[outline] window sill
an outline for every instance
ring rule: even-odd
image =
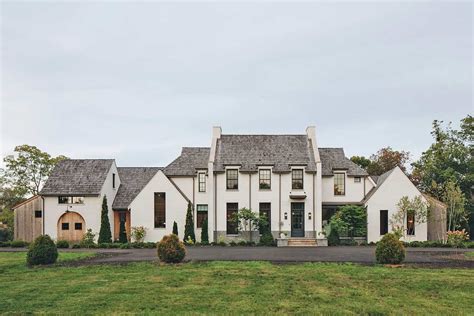
[[[162,230],[166,229],[166,227],[154,227],[155,230]]]
[[[226,236],[231,237],[237,237],[240,235],[238,234],[227,234],[226,232]]]
[[[265,189],[259,188],[259,191],[268,191],[266,192],[271,191],[272,191],[271,188],[267,189]]]
[[[238,189],[226,189],[226,191],[234,192],[238,192],[240,190]]]

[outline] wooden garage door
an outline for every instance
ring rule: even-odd
[[[81,241],[85,231],[85,222],[82,216],[75,212],[69,212],[62,215],[59,220],[57,228],[58,230],[58,240],[66,240],[74,242],[78,242]]]

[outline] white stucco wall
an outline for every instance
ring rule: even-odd
[[[317,180],[316,175],[304,172],[303,190],[291,190],[291,173],[278,174],[272,173],[271,178],[271,190],[259,190],[259,177],[258,173],[239,173],[239,190],[226,190],[226,173],[217,174],[216,178],[217,192],[217,231],[226,231],[227,225],[226,215],[227,211],[227,203],[238,203],[239,209],[245,207],[250,208],[257,213],[259,212],[259,203],[264,202],[271,203],[271,231],[280,231],[280,213],[281,215],[281,231],[291,231],[291,202],[300,202],[305,203],[305,232],[312,232],[317,225],[318,219],[314,209],[318,206],[313,204],[314,194],[313,177],[316,186]],[[291,199],[289,194],[306,194],[306,199],[301,200]],[[296,169],[304,169],[304,167],[293,166]],[[280,195],[280,175],[281,177],[281,198]],[[228,169],[233,169],[238,167],[228,167]],[[283,216],[287,212],[287,219]],[[280,197],[281,199],[281,211],[280,208]],[[311,219],[308,217],[311,212]],[[261,167],[265,169],[270,167]]]
[[[372,182],[368,179],[364,177],[361,177],[361,182],[355,182],[355,177],[345,175],[345,195],[334,195],[334,176],[329,176],[331,177],[326,176],[322,178],[323,202],[339,202],[343,203],[352,202],[359,202],[363,199],[365,195],[373,186]],[[364,179],[365,181],[365,190],[364,187]]]
[[[403,196],[407,196],[411,199],[422,194],[418,190],[403,172],[402,170],[397,167],[377,190],[372,196],[366,204],[368,216],[368,229],[367,236],[368,242],[376,242],[380,240],[382,236],[380,236],[380,210],[388,210],[388,215],[389,223],[388,227],[390,232],[392,229],[390,222],[393,214],[397,212],[397,204]],[[415,236],[407,236],[406,241],[427,241],[427,223],[415,224]]]
[[[100,230],[101,218],[102,200],[104,195],[107,195],[109,218],[112,233],[114,230],[114,226],[112,204],[118,189],[120,182],[115,161],[109,171],[99,196],[90,197],[86,196],[83,204],[58,204],[58,196],[52,196],[44,197],[45,201],[44,211],[45,231],[51,238],[56,239],[57,237],[57,224],[60,217],[64,214],[66,210],[79,213],[84,218],[85,224],[85,230],[90,229],[98,235]],[[112,174],[116,173],[116,183],[115,188],[112,188]]]
[[[178,225],[179,237],[183,239],[186,213],[188,204],[186,200],[172,184],[162,171],[158,171],[157,173],[136,197],[130,205],[131,213],[131,226],[143,226],[147,228],[147,233],[144,241],[155,242],[161,240],[163,236],[172,233],[173,223],[175,220]],[[166,228],[154,228],[154,192],[166,192]]]

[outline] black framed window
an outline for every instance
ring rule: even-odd
[[[413,210],[409,210],[407,213],[407,235],[415,235],[415,213]]]
[[[42,218],[42,211],[40,210],[35,210],[35,218]]]
[[[80,196],[59,196],[58,199],[58,203],[61,204],[83,204],[84,202],[84,197]]]
[[[271,189],[271,169],[260,169],[259,172],[259,189]]]
[[[209,205],[199,204],[197,206],[197,213],[196,220],[197,228],[202,228],[202,227],[204,220],[208,218],[208,206]]]
[[[116,187],[115,182],[115,180],[116,176],[114,172],[112,175],[112,185],[114,189]]]
[[[235,220],[234,222],[235,215],[238,211],[238,203],[227,203],[227,224],[226,233],[229,235],[234,235],[238,234],[238,224]]]
[[[335,173],[334,176],[334,195],[345,195],[345,173]]]
[[[267,222],[267,227],[271,232],[271,203],[263,202],[264,203],[259,203],[259,216],[265,218],[265,219]],[[262,229],[260,227],[260,233],[262,233]]]
[[[227,186],[226,184],[227,189],[235,190],[238,189],[238,169],[227,169],[226,172],[226,178]]]
[[[64,230],[69,230],[69,223],[62,223],[61,227],[63,231]]]
[[[384,235],[388,233],[388,210],[380,210],[380,235]]]
[[[76,223],[74,224],[75,230],[82,230],[82,223]]]
[[[157,228],[165,228],[166,226],[166,193],[162,192],[155,192],[154,195],[154,227]]]
[[[303,189],[303,169],[293,169],[292,172],[292,189]]]
[[[204,172],[200,172],[199,174],[198,172],[198,191],[201,192],[206,192],[206,174]]]

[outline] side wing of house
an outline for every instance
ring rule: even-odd
[[[160,169],[151,179],[132,201],[129,206],[132,227],[137,226],[144,226],[147,230],[145,241],[155,242],[161,240],[163,236],[172,233],[173,225],[175,221],[178,225],[179,238],[183,238],[184,232],[186,213],[188,205],[188,201],[185,197],[163,172]]]
[[[44,233],[49,235],[54,239],[63,239],[75,242],[80,241],[87,229],[91,229],[95,233],[100,232],[102,198],[107,196],[110,223],[112,232],[114,228],[112,208],[112,204],[120,184],[117,168],[114,159],[69,159],[59,163],[52,172],[40,194],[44,199]]]
[[[398,166],[385,174],[380,176],[378,180],[377,186],[374,191],[369,193],[364,203],[367,209],[367,238],[368,242],[378,242],[384,234],[392,230],[391,220],[394,214],[398,211],[397,204],[403,196],[407,196],[411,199],[417,196],[423,196],[420,192]],[[407,234],[405,241],[427,241],[427,223],[415,224],[413,235]],[[406,218],[403,226],[407,227]],[[423,197],[425,201],[427,200]]]

